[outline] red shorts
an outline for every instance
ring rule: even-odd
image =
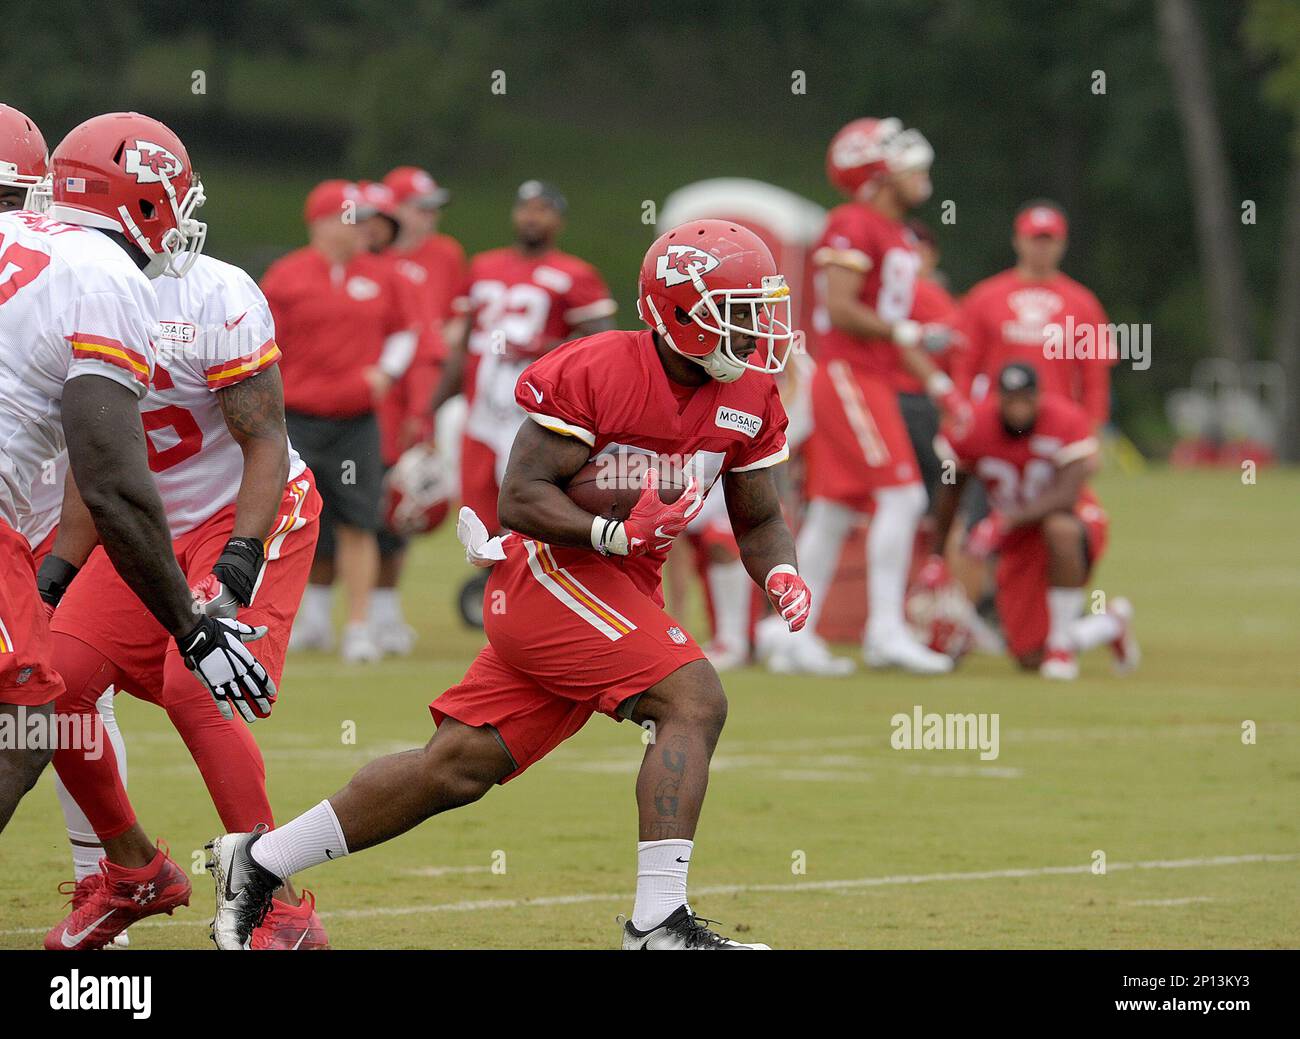
[[[1049,628],[1049,617],[1047,600],[1049,553],[1039,527],[1020,534],[1000,551],[996,571],[996,605],[1010,654],[1018,659],[1041,649],[1046,641]],[[1090,569],[1097,564],[1105,550],[1108,531],[1108,517],[1102,508],[1094,503],[1079,503],[1075,509],[1086,544]]]
[[[470,726],[492,725],[512,757],[516,769],[501,782],[514,778],[578,730],[597,711],[619,720],[619,704],[651,687],[687,663],[704,658],[702,650],[662,608],[634,586],[627,574],[594,552],[577,563],[559,568],[548,546],[515,536],[506,540],[507,559],[494,565],[485,590],[484,621],[489,644],[471,665],[463,680],[429,704],[436,724],[448,716]]]
[[[96,548],[62,599],[51,624],[52,631],[71,636],[95,649],[130,677],[129,693],[160,703],[167,657],[180,653],[173,640],[119,576],[102,548]],[[318,536],[321,501],[310,469],[288,483],[271,535],[265,540],[267,560],[251,607],[239,611],[238,618],[247,624],[268,626],[268,633],[249,647],[278,684],[282,674],[290,630],[307,581]],[[209,574],[232,534],[236,508],[232,503],[174,541],[172,548],[187,580],[192,586]]]
[[[804,449],[807,462],[806,498],[824,498],[864,512],[869,510],[872,495],[879,489],[917,483],[921,478],[912,443],[897,402],[897,393],[887,378],[870,376],[857,371],[841,359],[817,365],[811,385],[813,428]]]
[[[496,476],[497,456],[490,446],[466,434],[462,436],[460,467],[461,471],[461,498],[463,504],[473,509],[490,533],[495,534],[500,528],[497,511],[499,492]]]
[[[39,706],[54,701],[63,692],[64,682],[52,667],[50,631],[44,606],[36,589],[36,567],[30,547],[22,535],[0,519],[0,703],[30,706]]]

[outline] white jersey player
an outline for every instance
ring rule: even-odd
[[[29,534],[35,531],[31,489],[65,448],[101,541],[158,622],[176,639],[186,664],[217,698],[270,702],[276,693],[267,673],[241,643],[259,634],[244,624],[195,616],[187,584],[168,548],[162,506],[150,476],[137,411],[155,362],[151,336],[157,306],[146,275],[180,270],[203,228],[189,215],[202,199],[180,139],[156,120],[132,113],[96,117],[71,131],[52,156],[51,212],[48,218],[25,210],[0,214],[0,714],[51,714],[64,683],[50,665],[48,624],[36,592]],[[26,117],[7,108],[0,112],[0,179],[12,187],[18,174],[33,178],[31,156],[40,134]],[[48,750],[6,748],[0,776],[0,830],[50,758]]]

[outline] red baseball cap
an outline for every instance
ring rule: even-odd
[[[411,203],[424,208],[440,208],[449,201],[449,192],[444,188],[440,187],[427,171],[414,166],[400,166],[389,172],[384,178],[383,183],[392,193],[396,205]]]
[[[357,186],[361,194],[361,202],[358,215],[363,217],[378,214],[394,220],[396,203],[394,194],[386,185],[380,182],[364,180],[358,182]]]
[[[1055,239],[1063,239],[1067,237],[1068,223],[1063,213],[1058,209],[1044,205],[1034,205],[1023,210],[1016,216],[1013,227],[1015,235],[1029,237],[1045,236]]]
[[[330,216],[341,220],[349,205],[355,209],[364,207],[364,201],[359,187],[353,182],[340,179],[334,179],[321,182],[308,194],[304,208],[304,220],[308,225]]]

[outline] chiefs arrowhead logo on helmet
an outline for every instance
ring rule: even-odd
[[[135,147],[126,149],[123,156],[125,172],[134,175],[138,183],[161,183],[163,175],[171,179],[185,168],[180,158],[164,147],[145,140],[137,140]]]
[[[716,268],[720,262],[718,258],[708,253],[689,245],[669,245],[665,253],[658,257],[656,265],[656,276],[670,287],[690,281],[694,272],[702,275]]]

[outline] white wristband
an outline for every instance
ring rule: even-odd
[[[592,547],[602,554],[626,556],[629,552],[629,544],[623,521],[597,516],[593,518],[591,537]]]
[[[921,323],[908,319],[904,319],[893,325],[891,331],[891,337],[894,343],[905,348],[915,347],[920,341],[923,329]]]

